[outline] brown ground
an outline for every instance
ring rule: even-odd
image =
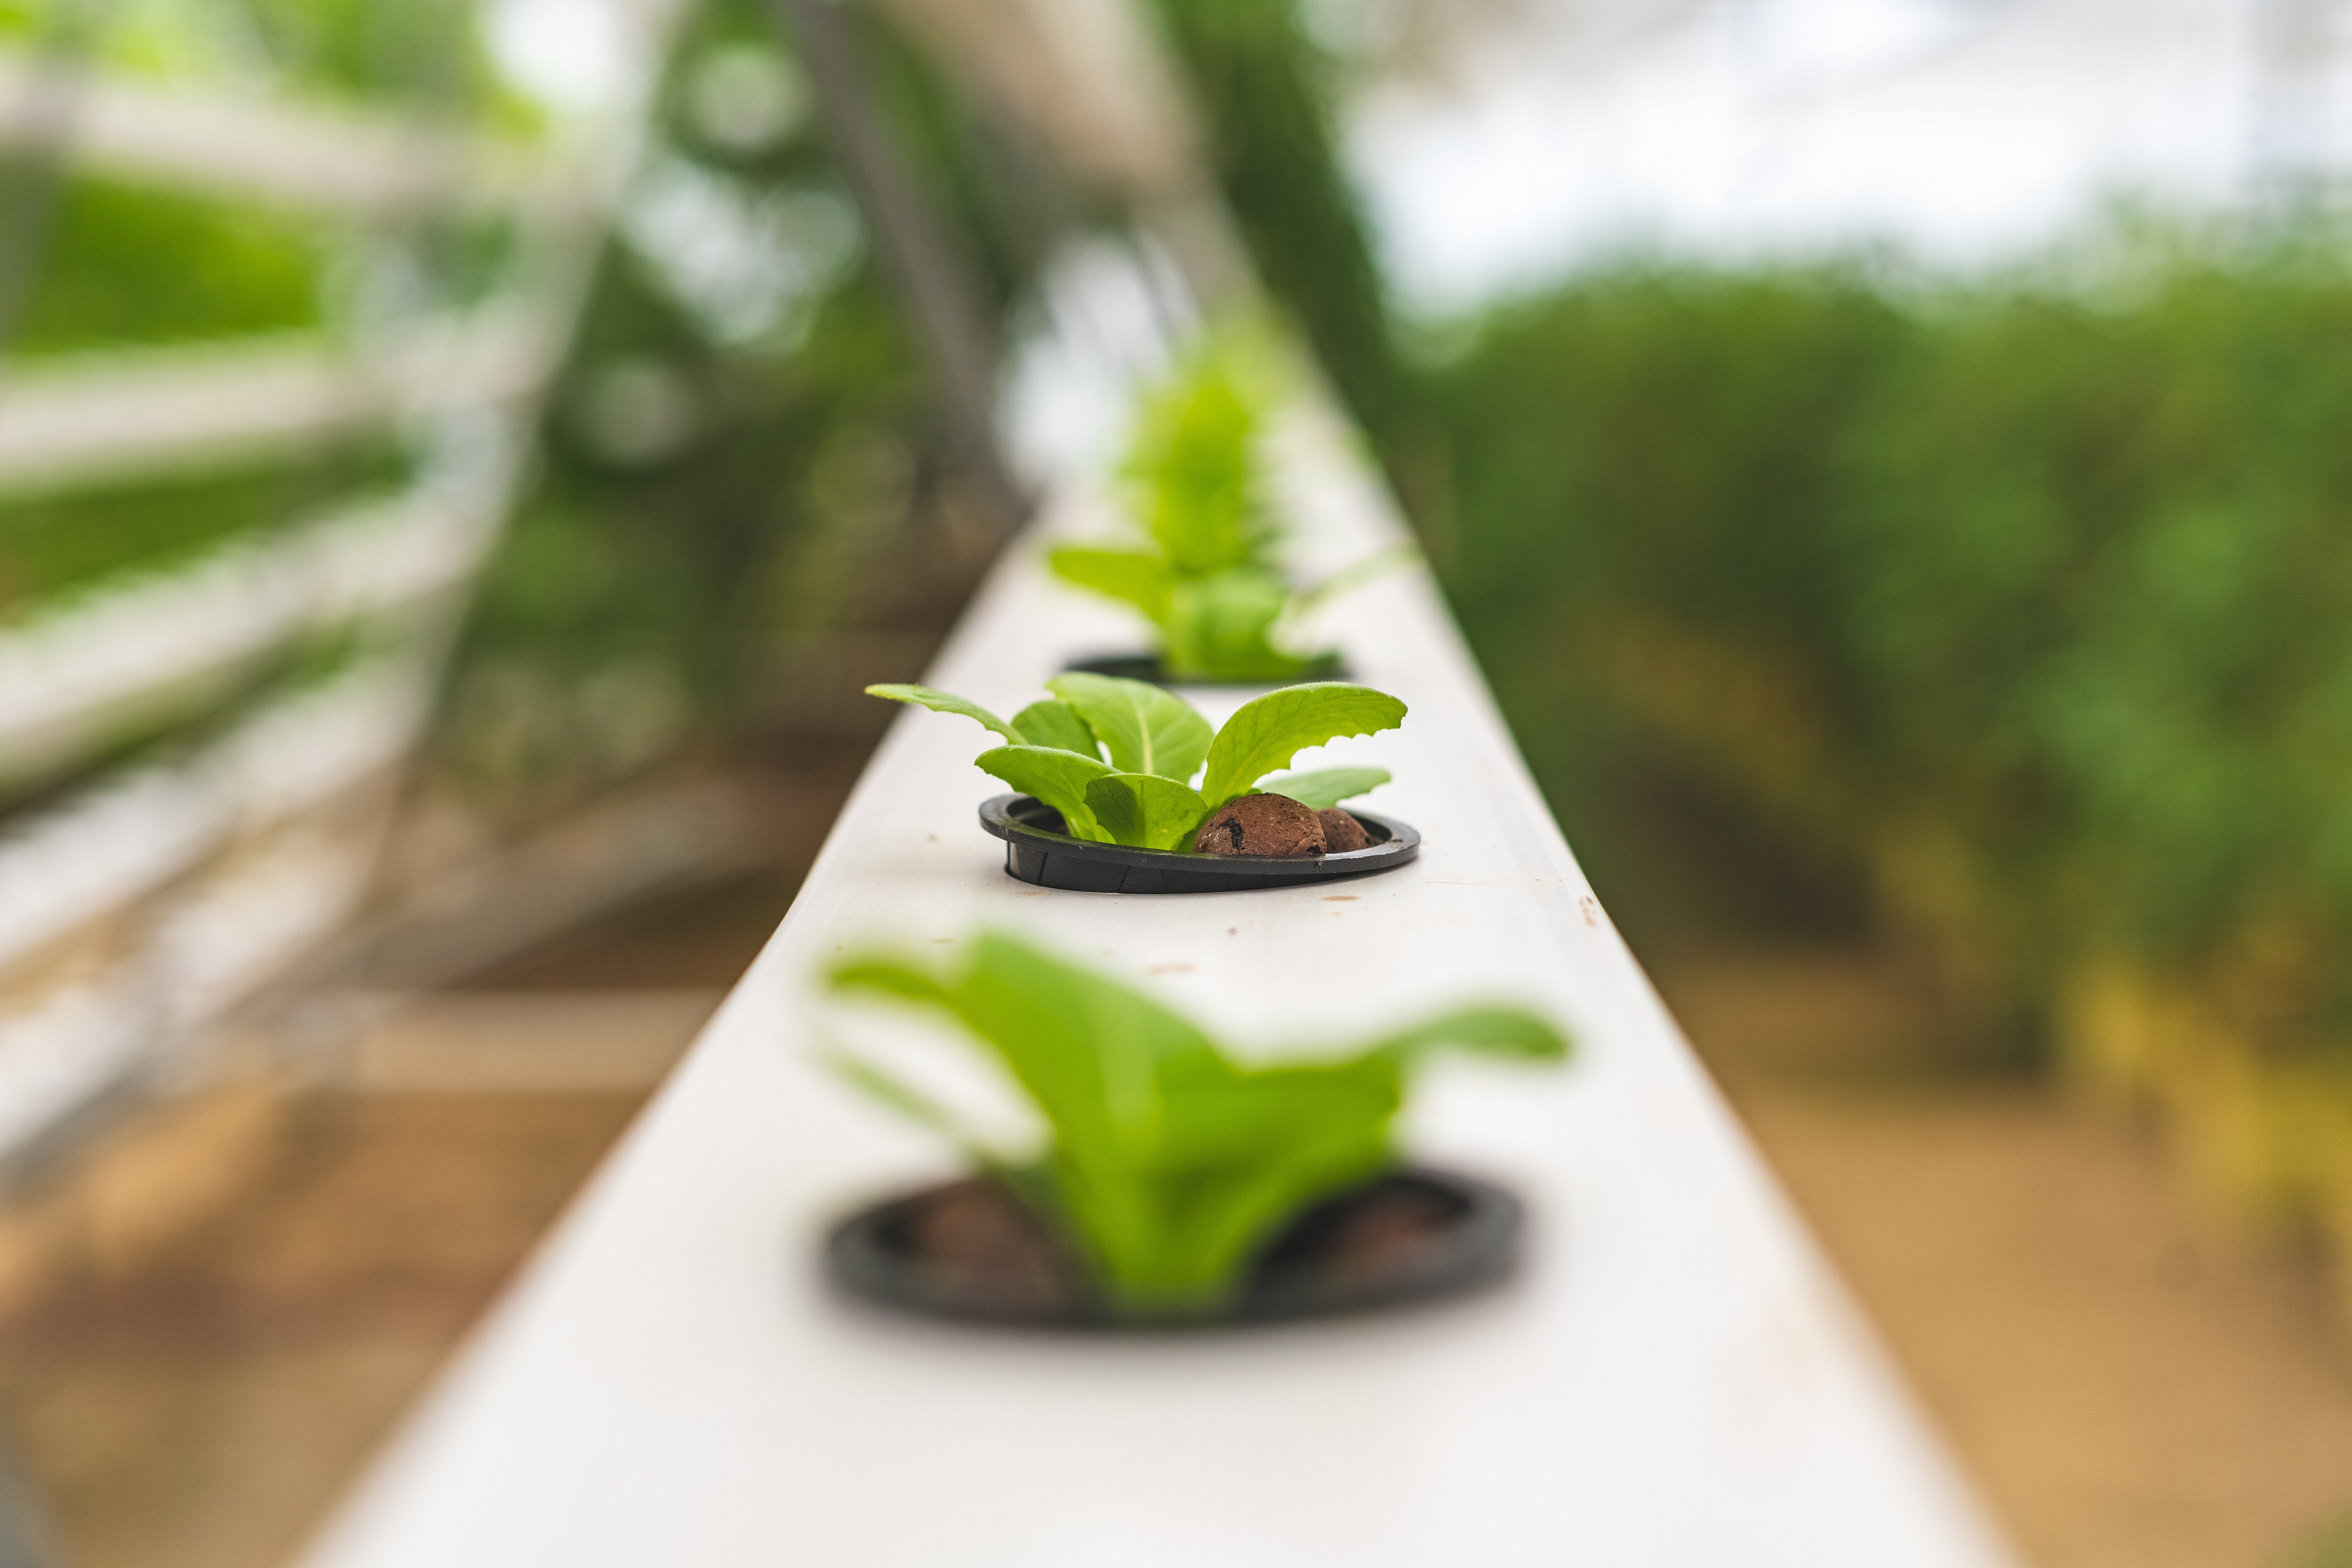
[[[2324,1523],[2352,1511],[2352,1357],[2332,1335],[2315,1270],[2291,1243],[2242,1237],[2183,1202],[2149,1140],[2024,1080],[1920,1066],[1920,1020],[1865,965],[1784,959],[1669,967],[1661,984],[1982,1489],[2039,1568],[2284,1568]],[[139,1118],[0,1217],[0,1417],[73,1568],[273,1568],[287,1559],[529,1251],[635,1110],[638,1090],[427,1092],[412,1088],[296,1097],[226,1090]],[[452,999],[451,1030],[507,1016],[528,1063],[532,996],[561,1026],[599,981],[627,993],[650,1036],[633,1060],[657,1063],[683,1037],[694,993],[740,970],[780,911],[774,884],[672,903],[504,969],[493,988]],[[437,1081],[429,1014],[376,1060],[374,1083],[412,1086]]]
[[[353,1053],[353,1090],[223,1089],[135,1116],[32,1191],[0,1207],[0,1428],[66,1568],[275,1568],[290,1558],[526,1258],[643,1103],[646,1092],[781,918],[797,879],[780,872],[677,897],[601,923],[387,1023]],[[564,1071],[541,1070],[565,1039],[585,1047]],[[560,1093],[527,1088],[532,1078],[571,1086]]]
[[[1661,985],[1759,1142],[2029,1562],[2049,1568],[2276,1568],[2352,1558],[2316,1552],[2318,1533],[2352,1512],[2352,1349],[2341,1338],[2314,1259],[2291,1237],[2252,1236],[2185,1196],[2151,1134],[2023,1079],[1922,1061],[1926,1021],[1864,964],[1833,959],[1718,963],[1664,973]]]
[[[363,1463],[635,1110],[636,1094],[357,1095],[277,1102],[268,1120],[236,1131],[249,1187],[215,1209],[151,1228],[121,1214],[154,1195],[118,1191],[112,1214],[89,1212],[84,1185],[68,1183],[37,1210],[61,1233],[45,1288],[0,1323],[0,1404],[19,1460],[74,1568],[258,1568],[286,1560],[324,1505]],[[201,1101],[119,1141],[87,1167],[86,1180],[129,1162],[207,1161],[221,1152],[218,1105]]]

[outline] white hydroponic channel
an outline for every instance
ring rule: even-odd
[[[1398,780],[1371,802],[1424,831],[1416,865],[1358,882],[1225,895],[1141,898],[1047,892],[1010,880],[974,807],[1000,786],[966,764],[988,742],[969,722],[910,710],[890,733],[776,937],[477,1342],[309,1560],[310,1568],[1991,1568],[2009,1560],[1590,891],[1426,576],[1408,570],[1345,600],[1328,621],[1361,678],[1412,704],[1403,730],[1327,749],[1391,767]],[[1259,1047],[1367,1037],[1444,1003],[1507,997],[1547,1010],[1575,1028],[1580,1059],[1557,1074],[1455,1064],[1434,1072],[1409,1121],[1416,1152],[1507,1182],[1530,1202],[1532,1253],[1517,1281],[1482,1299],[1386,1317],[1168,1341],[1022,1336],[887,1321],[830,1299],[814,1263],[823,1228],[850,1206],[943,1170],[940,1152],[814,1065],[824,1019],[812,975],[843,949],[878,939],[943,958],[983,922],[1004,926],[1145,985],[1234,1040]],[[1132,642],[1125,622],[1049,582],[1024,540],[993,574],[929,679],[1009,713],[1067,658]],[[1392,542],[1397,525],[1335,429],[1304,421],[1287,454],[1317,531],[1307,553],[1326,567]],[[1085,521],[1074,500],[1047,526]]]

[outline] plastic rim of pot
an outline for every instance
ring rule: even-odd
[[[1293,676],[1264,679],[1232,679],[1168,676],[1156,654],[1142,653],[1125,655],[1106,655],[1071,660],[1063,667],[1066,672],[1088,673],[1166,686],[1248,689],[1265,689],[1316,682],[1351,680],[1353,675],[1343,658],[1336,653],[1322,655],[1307,661],[1307,668]]]
[[[1060,813],[1030,796],[1010,794],[991,798],[980,806],[981,826],[1007,844],[1007,874],[1033,885],[1071,891],[1140,894],[1227,892],[1306,884],[1391,870],[1414,859],[1422,840],[1409,824],[1373,813],[1349,809],[1372,842],[1362,849],[1315,857],[1221,856],[1104,844],[1074,838],[1063,832]]]
[[[1211,1318],[1117,1315],[1091,1298],[1051,1307],[1012,1307],[994,1298],[960,1293],[913,1255],[906,1240],[913,1214],[949,1183],[874,1204],[836,1225],[825,1239],[823,1262],[831,1286],[855,1300],[933,1319],[1034,1330],[1109,1331],[1201,1331],[1257,1324],[1351,1315],[1467,1294],[1507,1276],[1518,1259],[1524,1226],[1524,1205],[1508,1191],[1475,1177],[1418,1165],[1400,1168],[1309,1206],[1294,1218],[1259,1257],[1246,1288],[1230,1307]],[[1451,1209],[1438,1234],[1367,1263],[1319,1267],[1311,1247],[1369,1197],[1401,1189]]]

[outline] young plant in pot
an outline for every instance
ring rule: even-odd
[[[1157,645],[1153,653],[1085,660],[1072,667],[1091,672],[1182,683],[1265,685],[1342,677],[1337,654],[1298,650],[1294,629],[1313,608],[1400,558],[1390,551],[1311,588],[1295,588],[1276,561],[1281,533],[1267,507],[1261,444],[1270,398],[1241,340],[1227,340],[1200,352],[1168,385],[1145,398],[1122,471],[1139,538],[1114,546],[1066,545],[1053,550],[1048,563],[1064,581],[1130,605],[1153,626]]]
[[[860,1298],[935,1316],[1048,1327],[1201,1327],[1358,1310],[1464,1290],[1504,1273],[1516,1256],[1521,1209],[1507,1192],[1469,1177],[1406,1163],[1392,1131],[1417,1068],[1444,1049],[1538,1063],[1564,1060],[1568,1040],[1545,1021],[1514,1008],[1464,1007],[1338,1055],[1324,1051],[1259,1066],[1239,1063],[1192,1023],[1137,992],[1083,971],[1002,932],[982,932],[945,972],[886,955],[851,958],[830,972],[833,992],[912,1003],[959,1022],[1018,1089],[1043,1131],[1012,1142],[866,1058],[836,1049],[833,1065],[851,1081],[954,1143],[971,1165],[969,1176],[880,1203],[836,1226],[826,1243],[827,1269],[837,1286]]]
[[[1181,697],[1147,682],[1073,671],[1046,683],[1053,696],[1024,709],[1008,722],[965,699],[920,685],[873,685],[869,694],[972,719],[1009,742],[980,754],[975,764],[1022,792],[992,799],[981,807],[982,826],[1007,843],[1007,871],[1022,880],[1071,890],[1155,893],[1236,890],[1361,874],[1402,866],[1417,853],[1419,835],[1401,821],[1339,805],[1390,781],[1386,770],[1355,765],[1283,773],[1298,752],[1338,739],[1395,728],[1407,713],[1402,701],[1366,687],[1331,682],[1286,687],[1254,699],[1218,730]]]

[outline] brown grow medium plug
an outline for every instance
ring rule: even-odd
[[[1286,858],[1318,856],[1327,852],[1327,843],[1322,822],[1315,811],[1298,802],[1279,795],[1252,795],[1239,797],[1213,815],[1196,835],[1193,848],[1213,855],[1240,855]]]
[[[1337,854],[1362,849],[1369,847],[1370,840],[1360,822],[1344,809],[1333,807],[1318,810],[1317,815],[1324,829],[1327,853]]]

